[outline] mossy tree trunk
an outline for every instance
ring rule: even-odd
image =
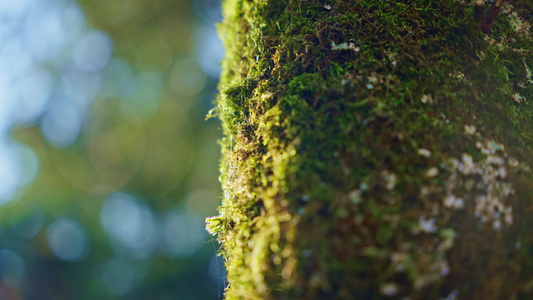
[[[532,4],[528,0],[506,3],[489,34],[482,33],[474,15],[473,3],[449,0],[388,1],[380,0],[228,0],[223,3],[225,18],[219,29],[227,50],[217,111],[224,125],[222,179],[224,194],[219,216],[208,219],[208,230],[218,238],[228,271],[227,299],[378,299],[382,298],[439,299],[533,299],[533,173],[530,168],[533,163],[533,40],[529,26]]]

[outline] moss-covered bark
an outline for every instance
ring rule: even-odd
[[[219,216],[208,219],[208,230],[219,239],[228,270],[227,299],[378,299],[382,298],[439,299],[533,299],[533,171],[533,104],[533,38],[529,25],[533,5],[528,0],[506,4],[490,35],[482,34],[473,17],[473,3],[448,0],[387,1],[383,0],[224,0],[225,19],[219,28],[227,49],[217,110],[224,130],[221,178],[224,194]]]

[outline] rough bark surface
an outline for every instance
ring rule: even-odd
[[[207,220],[208,231],[217,236],[228,271],[227,299],[457,299],[533,299],[533,171],[529,170],[533,163],[533,38],[530,27],[533,4],[527,1],[505,3],[489,35],[482,33],[474,15],[474,3],[446,0],[391,1],[371,0],[226,0],[223,4],[225,17],[220,30],[226,49],[217,113],[223,124],[221,179],[224,192],[220,215]]]

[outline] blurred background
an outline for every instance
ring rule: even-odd
[[[226,282],[222,259],[214,254],[219,245],[205,232],[204,217],[215,215],[220,199],[218,172],[220,126],[216,119],[205,120],[206,115],[213,106],[223,50],[214,25],[221,20],[220,0],[0,0],[0,299],[221,299]]]

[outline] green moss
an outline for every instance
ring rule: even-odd
[[[518,15],[502,14],[488,37],[473,21],[473,7],[456,1],[417,1],[408,5],[401,1],[307,1],[225,0],[224,7],[225,20],[219,27],[226,49],[217,112],[223,123],[221,179],[225,193],[219,216],[208,219],[208,231],[218,237],[228,270],[227,299],[375,299],[388,296],[418,299],[444,298],[454,291],[473,300],[526,295],[533,288],[529,254],[533,241],[526,229],[533,225],[526,212],[533,208],[529,202],[533,193],[530,186],[533,138],[533,107],[525,103],[533,98],[533,37],[515,30],[531,12],[531,7],[521,4],[511,9]],[[513,212],[499,211],[495,218],[479,205],[491,202],[500,210],[512,207]]]

